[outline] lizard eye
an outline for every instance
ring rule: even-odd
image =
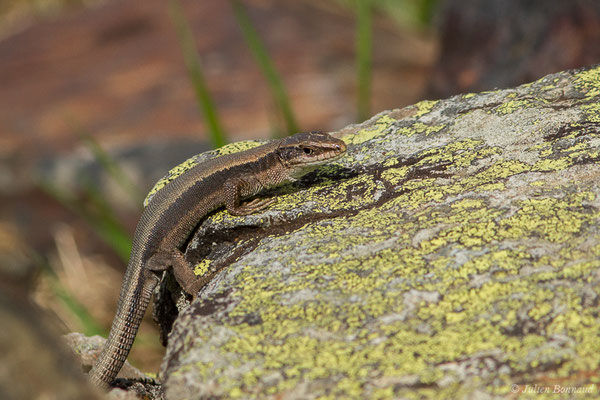
[[[312,154],[313,153],[313,149],[305,147],[304,146],[303,151],[304,153],[308,155]]]

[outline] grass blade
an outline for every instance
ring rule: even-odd
[[[103,210],[101,208],[106,206],[102,206],[98,210],[98,205],[104,201],[99,199],[99,196],[88,188],[87,191],[88,196],[96,205],[91,207],[86,207],[83,202],[76,198],[70,193],[62,189],[58,188],[46,181],[41,181],[37,184],[43,191],[63,205],[66,208],[78,215],[89,223],[98,236],[113,249],[118,256],[126,263],[128,262],[132,244],[132,240],[129,234],[112,212],[107,212],[108,207]]]
[[[129,196],[139,208],[142,208],[144,197],[140,189],[127,175],[119,165],[100,145],[90,134],[84,132],[80,135],[83,141],[98,162],[115,181]]]
[[[169,13],[174,24],[182,51],[185,64],[191,81],[194,88],[198,105],[207,125],[211,141],[216,148],[221,147],[226,144],[226,136],[217,114],[216,108],[207,87],[192,31],[184,15],[181,4],[175,0],[169,1]]]
[[[356,46],[357,78],[358,90],[357,113],[358,121],[361,122],[367,119],[370,114],[371,71],[372,43],[371,20],[371,0],[356,0],[356,14],[357,18],[356,37]]]
[[[89,202],[89,208],[83,210],[87,215],[86,217],[95,230],[127,264],[132,245],[132,239],[126,228],[121,224],[117,215],[108,203],[102,193],[90,182],[86,182],[84,187],[86,198]]]
[[[47,273],[52,291],[63,305],[71,314],[77,318],[82,328],[84,335],[88,336],[99,335],[106,335],[107,333],[88,311],[86,307],[77,300],[60,282],[56,277]]]
[[[82,331],[86,336],[103,335],[107,334],[106,330],[99,324],[89,312],[87,308],[80,302],[76,298],[63,284],[58,277],[56,273],[43,256],[33,249],[28,253],[32,261],[47,281],[51,291],[70,314],[77,319]]]
[[[285,122],[288,134],[292,134],[298,132],[299,128],[290,104],[289,98],[282,80],[277,72],[271,59],[266,49],[252,23],[244,7],[239,0],[230,0],[237,21],[242,30],[243,36],[248,46],[259,66],[269,85],[270,90],[275,103],[279,109]]]

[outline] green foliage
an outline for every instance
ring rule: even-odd
[[[372,51],[373,46],[372,33],[372,14],[378,11],[390,17],[397,23],[404,26],[425,27],[430,25],[434,11],[439,0],[337,0],[342,4],[353,9],[356,15],[356,57],[357,79],[357,117],[359,122],[367,119],[370,115],[371,82],[372,76]]]
[[[101,335],[106,335],[107,333],[90,314],[85,306],[78,301],[63,285],[54,271],[43,256],[34,250],[30,250],[28,254],[41,272],[49,284],[50,289],[54,295],[60,302],[78,322],[81,330],[86,336]]]
[[[95,183],[88,179],[83,182],[82,195],[77,195],[67,189],[59,187],[48,180],[38,180],[37,185],[42,190],[69,210],[77,215],[88,223],[96,234],[114,251],[125,264],[128,262],[132,244],[132,240],[130,234],[120,221],[117,215]],[[48,264],[38,255],[35,259],[46,277],[55,296],[70,313],[78,321],[86,335],[106,334],[86,309],[69,291],[62,283]],[[141,204],[139,188],[131,181],[113,158],[86,132],[81,135],[83,141],[94,156],[99,165],[124,189],[137,204]]]
[[[120,220],[116,213],[96,184],[89,179],[84,179],[82,194],[78,196],[67,189],[59,187],[47,180],[38,180],[37,184],[41,189],[60,203],[66,208],[79,216],[87,222],[98,236],[127,264],[132,245],[131,236]],[[93,137],[86,132],[81,132],[80,136],[83,142],[93,155],[98,163],[111,178],[128,194],[135,204],[142,204],[143,196],[139,188],[127,175],[119,165],[99,144]]]
[[[82,198],[77,196],[66,189],[60,188],[46,180],[42,180],[37,183],[41,189],[60,203],[67,209],[73,212],[86,221],[92,228],[97,235],[127,264],[132,244],[132,240],[129,234],[107,202],[93,185],[85,185],[85,189]]]
[[[282,115],[285,122],[288,134],[292,134],[298,132],[299,128],[292,110],[288,96],[283,82],[274,66],[272,61],[265,46],[262,42],[249,17],[244,7],[239,0],[230,0],[237,21],[242,30],[243,36],[248,46],[268,83],[274,101]]]
[[[50,285],[52,291],[60,301],[65,308],[69,311],[71,315],[75,316],[82,328],[83,334],[87,336],[101,335],[106,336],[108,332],[104,329],[101,326],[88,311],[86,307],[82,304],[63,286],[58,278],[54,275],[48,274]]]
[[[199,109],[204,116],[212,143],[217,148],[221,147],[227,143],[226,139],[226,135],[218,116],[216,108],[207,87],[205,77],[197,51],[193,33],[185,17],[180,3],[176,0],[169,1],[169,12],[172,20],[175,26],[179,42],[182,49],[184,61],[191,81],[195,91]]]
[[[421,28],[426,28],[431,26],[434,13],[440,0],[376,0],[377,7],[381,9],[384,14],[388,15],[400,25],[405,26]]]
[[[384,15],[400,26],[410,28],[427,28],[431,26],[434,13],[441,0],[367,0],[371,5],[375,12]],[[336,2],[349,9],[356,9],[358,0],[336,0]]]
[[[143,208],[142,204],[145,197],[140,189],[127,175],[114,159],[108,155],[104,149],[99,144],[94,137],[87,133],[83,133],[81,137],[85,145],[92,153],[96,160],[114,180],[141,209]]]
[[[370,104],[371,78],[372,72],[371,68],[372,60],[371,6],[371,0],[356,0],[356,15],[357,19],[356,38],[356,54],[357,74],[358,92],[357,113],[358,121],[360,122],[368,118],[370,114]]]

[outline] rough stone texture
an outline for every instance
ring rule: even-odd
[[[152,377],[147,376],[139,370],[126,361],[117,378],[115,386],[108,393],[108,399],[127,399],[134,400],[139,398],[151,400],[159,400],[163,399],[162,387],[159,382],[153,381]],[[63,339],[74,354],[79,360],[81,367],[84,371],[89,372],[106,342],[105,338],[98,336],[88,337],[80,333],[70,333],[63,336]]]
[[[234,218],[224,211],[217,211],[202,223],[187,253],[199,274],[213,266],[225,266],[175,322],[161,374],[168,399],[199,398],[513,398],[514,393],[557,385],[599,395],[597,386],[600,348],[599,286],[600,276],[600,66],[584,70],[559,73],[514,89],[463,95],[382,113],[362,124],[337,132],[349,146],[348,155],[299,182],[275,191],[280,201],[261,214]],[[534,398],[557,398],[552,393]]]
[[[106,339],[100,336],[87,337],[81,333],[74,332],[64,335],[63,338],[68,346],[73,352],[78,359],[84,371],[89,372],[99,356],[102,349],[106,342]],[[144,379],[148,377],[141,372],[141,371],[134,367],[128,362],[126,362],[118,375],[118,378],[139,379]]]

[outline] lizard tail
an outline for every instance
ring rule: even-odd
[[[98,359],[89,374],[89,378],[95,386],[103,388],[108,388],[117,375],[126,360],[146,310],[148,306],[155,286],[157,282],[156,279],[141,279],[136,286],[128,290],[125,284],[120,297],[117,313],[113,321],[107,341]]]

